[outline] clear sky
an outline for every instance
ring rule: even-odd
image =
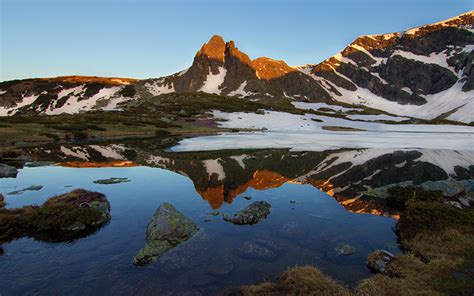
[[[69,75],[87,75],[143,78],[164,76],[181,70],[191,65],[195,52],[214,34],[219,34],[226,40],[235,40],[237,46],[253,58],[263,56],[285,60],[290,66],[319,62],[335,54],[359,35],[400,31],[413,27],[442,20],[474,9],[474,0],[262,0],[221,0],[171,0],[167,1],[131,0],[0,0],[1,20],[1,40],[0,81],[24,78]]]

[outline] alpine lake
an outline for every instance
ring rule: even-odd
[[[376,249],[384,249],[396,254],[401,252],[395,231],[398,216],[385,206],[386,188],[395,184],[422,184],[433,187],[445,187],[448,179],[451,187],[472,185],[472,152],[420,149],[339,149],[314,152],[282,149],[230,150],[199,152],[176,152],[156,148],[150,143],[116,143],[91,145],[55,145],[23,149],[22,154],[3,159],[3,163],[16,169],[14,173],[0,180],[0,193],[4,195],[7,210],[30,205],[42,205],[48,198],[80,188],[103,193],[110,203],[110,221],[93,231],[79,237],[55,238],[24,236],[2,242],[0,261],[0,295],[114,295],[118,294],[137,295],[217,295],[239,286],[273,280],[289,267],[311,265],[348,287],[354,287],[359,281],[372,275],[366,264],[367,256]],[[195,235],[166,252],[155,260],[143,266],[132,265],[133,258],[146,244],[146,230],[156,209],[165,203],[169,203],[199,228]],[[223,215],[231,215],[257,201],[265,201],[272,206],[267,217],[252,225],[237,225],[223,219]]]

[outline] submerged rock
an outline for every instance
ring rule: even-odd
[[[296,222],[292,221],[285,224],[280,228],[278,232],[282,237],[294,239],[295,238],[299,238],[303,237],[305,232],[301,225]]]
[[[208,273],[214,276],[226,276],[228,275],[233,271],[235,266],[233,262],[230,258],[225,257],[221,260],[215,260],[211,262],[208,268]]]
[[[250,225],[255,224],[266,218],[270,212],[271,208],[270,204],[264,201],[259,201],[251,204],[242,210],[238,211],[231,217],[228,215],[223,215],[223,219],[234,224],[240,225],[244,225],[248,224]]]
[[[133,265],[144,265],[159,258],[164,253],[170,249],[173,248],[192,237],[199,229],[197,225],[189,219],[184,216],[169,203],[163,203],[156,211],[147,227],[146,236],[147,243],[145,247],[139,251],[137,255],[133,259]]]
[[[18,171],[15,167],[5,164],[0,163],[0,178],[14,178],[17,176],[18,172]]]
[[[253,259],[265,261],[272,261],[276,259],[283,249],[276,243],[270,240],[262,239],[253,239],[255,240],[246,241],[240,246],[235,250],[237,255],[240,257],[248,259]]]
[[[108,185],[111,184],[115,184],[129,182],[131,181],[127,178],[109,178],[107,179],[101,179],[93,181],[93,183],[98,184]]]
[[[44,187],[41,185],[33,185],[19,190],[13,191],[9,193],[7,194],[9,195],[18,195],[23,193],[27,191],[38,191],[42,189]]]
[[[385,250],[377,250],[370,254],[368,258],[367,265],[371,270],[372,272],[377,273],[386,274],[387,272],[387,265],[393,260],[395,256],[391,253]]]
[[[95,230],[110,220],[110,205],[105,195],[101,193],[88,191],[82,189],[78,189],[68,193],[56,196],[49,199],[41,206],[27,206],[22,208],[12,209],[0,208],[0,242],[8,241],[17,238],[28,236],[47,241],[69,241],[87,234]]]
[[[357,249],[353,246],[347,244],[343,244],[334,248],[334,251],[339,255],[345,255],[345,256],[354,254],[355,253]]]

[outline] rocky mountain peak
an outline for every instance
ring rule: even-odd
[[[277,78],[285,76],[289,73],[296,72],[297,70],[287,65],[284,61],[280,60],[274,60],[266,57],[263,57],[252,60],[252,65],[256,72],[257,76],[261,79],[268,80]]]
[[[227,42],[226,45],[226,59],[235,58],[236,58],[241,62],[249,66],[251,65],[251,61],[248,55],[242,52],[235,46],[235,42],[231,40],[232,41]]]
[[[226,44],[222,37],[218,35],[213,35],[209,41],[203,45],[199,51],[197,52],[196,57],[201,56],[206,56],[210,59],[214,59],[219,61],[224,62],[224,56],[226,48]]]

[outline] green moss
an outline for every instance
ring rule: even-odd
[[[98,227],[110,219],[108,202],[103,194],[82,190],[76,190],[69,193],[50,198],[43,206],[29,206],[17,209],[0,209],[0,243],[24,236],[40,237],[44,236],[65,234],[69,239],[70,235]],[[102,207],[104,203],[107,208]]]

